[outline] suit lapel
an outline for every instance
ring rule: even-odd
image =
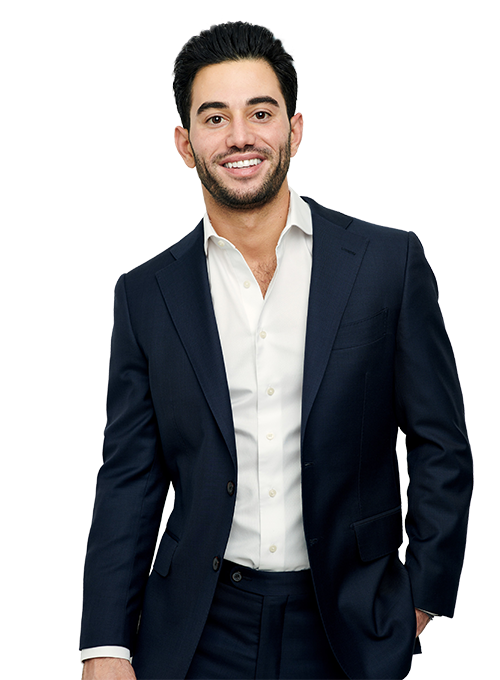
[[[306,199],[310,204],[313,220],[313,258],[306,335],[302,407],[302,441],[312,406],[322,380],[340,323],[368,243],[366,238],[346,230],[352,219],[338,213],[324,209],[313,201]]]
[[[231,405],[223,357],[210,292],[203,241],[203,227],[201,222],[195,231],[171,249],[174,261],[156,274],[158,282],[171,317],[191,362],[204,394],[236,464],[236,450]],[[310,199],[306,199],[312,209],[313,225],[313,260],[307,321],[302,406],[302,439],[312,406],[323,377],[340,323],[368,243],[365,238],[346,230],[352,219],[321,207]]]
[[[236,463],[236,450],[231,405],[222,351],[215,318],[209,285],[203,241],[203,227],[201,222],[194,232],[173,247],[170,251],[176,260],[155,274],[171,317],[196,374],[202,390],[223,435],[234,462]]]

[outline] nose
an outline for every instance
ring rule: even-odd
[[[233,118],[228,129],[228,134],[226,141],[228,147],[235,147],[242,149],[246,146],[254,146],[256,137],[251,124],[244,116]]]

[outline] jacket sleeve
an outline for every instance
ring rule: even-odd
[[[469,506],[472,489],[472,458],[466,430],[462,397],[453,354],[439,308],[436,282],[417,237],[409,233],[407,261],[402,303],[398,325],[395,374],[396,378],[396,409],[399,426],[406,435],[409,482],[406,528],[409,539],[406,560],[416,607],[442,615],[453,616],[465,545]]]
[[[145,585],[149,572],[169,481],[162,457],[156,420],[150,390],[147,360],[136,339],[129,313],[126,290],[126,276],[121,276],[116,287],[107,406],[107,417],[103,454],[103,464],[98,475],[96,496],[84,571],[84,599],[80,648],[113,645],[133,649]]]

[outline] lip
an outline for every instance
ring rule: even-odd
[[[258,153],[244,155],[240,154],[229,156],[223,159],[219,164],[224,171],[235,177],[248,177],[252,176],[260,171],[266,160],[266,157]],[[251,160],[256,159],[262,160],[259,164],[241,168],[229,168],[225,167],[225,163],[235,163],[239,161]]]
[[[256,159],[263,161],[267,158],[259,153],[252,153],[250,154],[237,154],[225,157],[220,163],[222,166],[226,163],[233,163],[241,161]]]

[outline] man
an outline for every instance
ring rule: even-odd
[[[295,110],[297,84],[291,58],[267,29],[236,23],[215,26],[188,41],[176,60],[174,89],[182,123],[175,131],[176,146],[185,163],[200,176],[207,214],[193,232],[159,256],[119,279],[117,283],[105,443],[86,564],[82,639],[85,678],[402,678],[408,674],[419,636],[432,614],[452,616],[463,556],[473,472],[453,354],[440,315],[434,278],[415,235],[362,222],[298,197],[287,185],[287,169],[301,142],[303,119]],[[404,567],[397,557],[402,540],[401,502],[395,448],[398,426],[406,433],[410,482],[406,529],[410,539]],[[170,482],[175,490],[175,503],[149,576],[163,506]]]

